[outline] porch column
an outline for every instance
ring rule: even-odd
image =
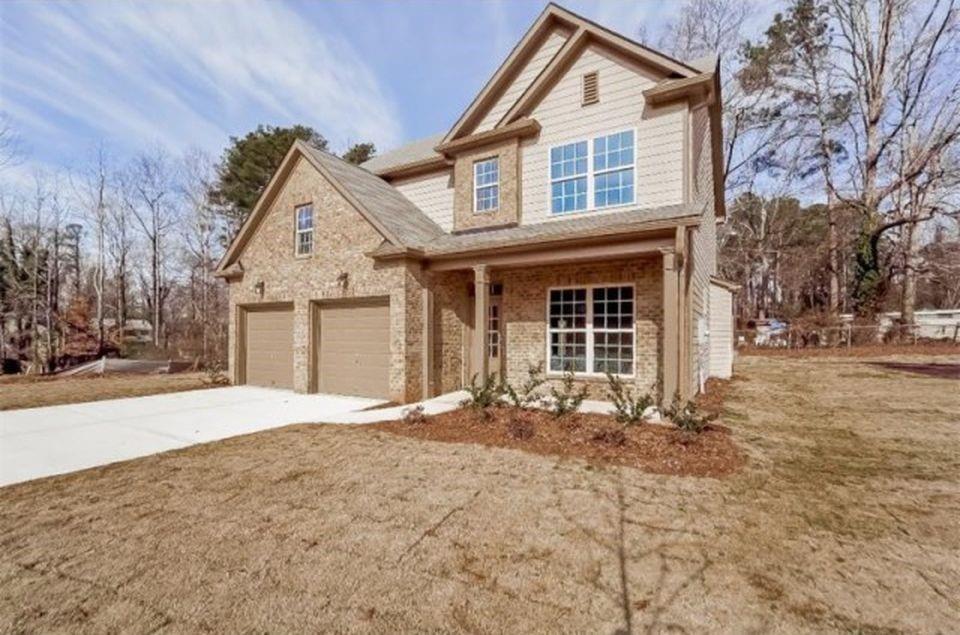
[[[421,292],[422,314],[422,399],[427,399],[434,396],[434,291],[425,284]]]
[[[679,295],[682,269],[679,260],[681,260],[673,249],[661,249],[663,263],[662,272],[663,329],[662,334],[662,376],[663,406],[671,404],[675,393],[680,386],[679,378],[681,345],[680,340],[680,328]]]
[[[488,372],[488,358],[486,348],[489,305],[489,277],[488,266],[484,264],[474,265],[475,307],[473,338],[471,353],[471,367],[470,380],[476,374],[478,382],[486,379]]]

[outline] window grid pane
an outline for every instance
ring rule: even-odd
[[[297,255],[306,255],[312,253],[313,239],[313,212],[312,205],[304,205],[299,207],[295,208],[296,220],[296,232],[295,249]]]
[[[555,289],[550,291],[548,315],[549,323],[549,370],[554,373],[564,371],[634,375],[634,289],[629,286],[614,286],[610,287]]]
[[[498,157],[474,163],[475,202],[474,209],[478,212],[496,210],[499,205],[499,164]]]
[[[634,202],[634,131],[625,131],[594,139],[594,155],[593,159],[594,177],[594,207],[599,208],[628,204]]]
[[[313,237],[311,229],[307,231],[301,231],[297,233],[297,255],[303,255],[308,254],[312,252]]]
[[[586,209],[587,199],[588,148],[586,140],[553,148],[550,153],[551,189],[551,208],[553,213],[561,213]]]

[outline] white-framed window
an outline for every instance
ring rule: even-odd
[[[548,329],[547,342],[548,370],[552,373],[569,371],[589,375],[602,375],[608,372],[615,375],[630,376],[634,375],[634,349],[635,335],[634,318],[635,298],[633,285],[597,285],[584,287],[552,288],[547,293]]]
[[[635,170],[634,149],[634,132],[630,130],[593,139],[594,203],[596,208],[621,205],[634,202],[634,174]]]
[[[295,207],[295,248],[297,256],[303,256],[311,254],[313,250],[313,212],[312,203]]]
[[[492,212],[497,210],[499,206],[499,160],[497,157],[474,162],[474,212]]]
[[[590,142],[583,140],[552,147],[549,151],[550,175],[550,207],[552,215],[627,205],[635,203],[635,131],[631,129],[593,138]]]
[[[551,148],[550,153],[551,209],[552,213],[562,213],[586,209],[588,180],[588,145],[585,140]]]
[[[487,347],[487,353],[489,358],[499,358],[500,352],[500,309],[499,304],[494,303],[489,306],[488,314]]]

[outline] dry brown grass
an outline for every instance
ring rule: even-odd
[[[956,582],[960,576],[960,407],[956,381],[878,368],[856,360],[782,359],[744,358],[725,405],[724,420],[751,458],[743,472],[723,480],[670,477],[478,445],[426,442],[361,427],[293,426],[74,474],[0,489],[0,632],[409,631],[538,632],[952,632],[960,621]]]
[[[36,376],[0,376],[0,411],[84,402],[176,392],[210,387],[203,373],[181,373],[173,374],[84,376],[80,377]]]

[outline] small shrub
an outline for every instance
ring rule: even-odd
[[[689,400],[681,404],[678,392],[674,396],[671,406],[667,409],[665,414],[669,417],[676,427],[685,432],[690,433],[698,434],[704,431],[712,420],[716,418],[716,414],[708,415],[701,414],[698,410],[695,403]]]
[[[624,425],[634,425],[644,422],[644,412],[655,403],[654,398],[648,393],[641,396],[636,396],[620,377],[607,373],[608,389],[608,396],[615,407],[616,413],[615,417],[618,422]]]
[[[575,377],[572,371],[568,370],[564,373],[559,390],[556,386],[550,386],[550,394],[553,399],[552,402],[544,402],[551,410],[555,416],[562,417],[571,413],[577,412],[580,406],[585,399],[588,391],[586,385],[575,389]]]
[[[513,438],[519,440],[526,440],[532,438],[534,435],[535,429],[533,423],[519,417],[514,416],[509,419],[507,426],[507,433]]]
[[[526,409],[530,408],[542,398],[538,390],[545,381],[543,361],[536,365],[529,365],[527,371],[527,377],[517,390],[508,383],[503,382],[503,392],[511,403],[517,408]]]
[[[466,388],[469,394],[468,398],[461,402],[462,406],[474,409],[485,413],[490,408],[499,404],[503,394],[503,385],[497,381],[497,379],[491,372],[482,383],[477,384],[477,375],[474,375],[470,383]]]
[[[624,445],[626,442],[626,434],[622,428],[610,427],[612,428],[603,428],[596,431],[592,437],[593,441],[605,444],[605,445],[620,446]]]
[[[215,361],[204,366],[204,371],[205,373],[204,382],[209,385],[219,386],[221,385],[229,385],[229,379],[224,371],[222,363]]]
[[[410,425],[421,425],[426,423],[425,411],[422,404],[418,404],[403,411],[403,423]]]

